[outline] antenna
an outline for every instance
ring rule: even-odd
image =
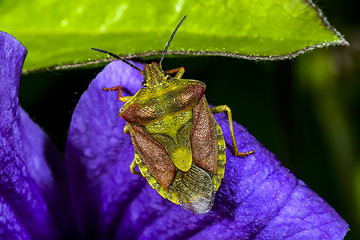
[[[178,29],[181,25],[187,16],[188,15],[185,15],[178,24],[177,26],[170,37],[164,50],[160,61],[159,64],[161,66],[163,60],[167,52],[168,48]]]
[[[143,71],[128,61],[122,57],[120,57],[115,54],[111,52],[108,52],[108,51],[96,48],[91,48],[91,49],[99,52],[106,53],[113,57],[118,59],[124,62],[132,67],[137,70],[140,71],[140,72],[143,76]]]

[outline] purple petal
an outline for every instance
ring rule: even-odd
[[[118,112],[122,104],[117,98],[117,92],[102,92],[101,87],[123,86],[126,95],[132,95],[141,87],[142,77],[138,72],[122,62],[112,62],[94,80],[82,97],[74,113],[67,144],[66,161],[71,183],[78,223],[84,237],[95,236],[99,238],[146,239],[285,239],[343,239],[348,229],[348,225],[329,205],[303,183],[295,178],[291,172],[282,166],[280,162],[240,125],[235,122],[235,134],[237,138],[239,150],[245,152],[253,149],[256,153],[242,159],[233,156],[227,116],[223,114],[217,114],[216,118],[224,132],[224,136],[227,143],[227,161],[225,177],[216,196],[212,211],[203,215],[195,215],[164,199],[151,188],[144,179],[130,173],[129,166],[133,158],[133,149],[129,136],[123,133],[125,121],[118,117]]]
[[[74,112],[66,148],[66,162],[75,209],[76,219],[81,232],[87,238],[94,236],[110,238],[116,229],[116,225],[127,207],[146,183],[144,179],[140,179],[129,172],[129,164],[133,157],[130,138],[122,132],[126,122],[120,120],[118,113],[122,103],[117,100],[117,92],[105,92],[100,89],[104,86],[109,87],[120,85],[130,86],[132,92],[141,87],[141,82],[132,82],[134,75],[140,79],[141,74],[124,63],[123,62],[108,65],[105,70],[91,83],[87,91],[81,98]],[[122,64],[127,67],[117,67]],[[136,64],[141,68],[144,66]]]
[[[9,239],[60,239],[59,229],[55,224],[60,224],[60,229],[71,232],[67,224],[71,224],[70,209],[68,194],[66,196],[66,185],[64,167],[61,167],[61,159],[58,153],[48,138],[37,125],[33,123],[26,113],[20,108],[18,100],[18,88],[22,67],[26,54],[26,49],[14,38],[6,33],[0,32],[0,120],[0,189],[2,216],[0,220],[0,238]]]
[[[24,110],[20,107],[20,120],[22,131],[22,143],[23,147],[22,151],[28,173],[35,182],[37,186],[40,190],[46,203],[50,213],[53,217],[57,226],[61,232],[62,238],[76,237],[78,235],[72,210],[70,196],[65,169],[64,161],[60,156],[55,147],[45,133],[41,130],[39,126],[32,121]]]

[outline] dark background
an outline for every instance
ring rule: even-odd
[[[358,8],[352,5],[354,1],[325,0],[316,2],[329,20],[331,25],[341,32],[349,43],[351,47],[330,47],[326,49],[317,49],[294,59],[274,62],[254,61],[221,57],[175,56],[167,56],[163,63],[164,70],[182,66],[187,70],[183,78],[202,80],[207,86],[206,95],[209,103],[216,105],[227,104],[232,110],[234,119],[247,128],[260,142],[277,156],[298,178],[303,180],[316,192],[335,208],[338,212],[350,225],[351,230],[345,239],[360,239],[360,156],[359,152],[360,132],[359,118],[360,112],[360,34]],[[77,101],[92,79],[102,70],[103,66],[98,66],[74,70],[44,72],[22,76],[20,88],[20,103],[33,119],[46,131],[63,154],[72,113]],[[145,61],[159,61],[159,56]]]

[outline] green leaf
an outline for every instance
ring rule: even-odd
[[[52,67],[57,68],[85,64],[106,58],[105,54],[98,53],[90,50],[91,47],[103,48],[122,56],[130,57],[160,54],[174,29],[179,21],[184,15],[189,15],[175,37],[169,49],[169,53],[190,54],[217,55],[255,59],[274,59],[289,58],[313,48],[332,45],[348,45],[344,38],[333,28],[329,25],[319,9],[309,0],[221,0],[208,0],[188,1],[184,0],[154,1],[128,0],[117,1],[80,0],[76,1],[68,0],[57,1],[39,0],[20,0],[16,1],[0,1],[0,28],[18,38],[27,48],[29,52],[24,69],[29,70]]]

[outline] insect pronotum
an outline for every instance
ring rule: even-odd
[[[216,121],[213,114],[227,111],[234,155],[244,157],[255,152],[253,151],[242,153],[238,151],[234,134],[231,110],[228,106],[223,105],[210,108],[205,97],[205,84],[199,80],[181,79],[185,71],[183,67],[164,71],[162,67],[162,62],[173,38],[186,16],[184,16],[173,32],[163,52],[160,62],[145,65],[143,71],[125,59],[105,50],[95,48],[91,49],[107,54],[124,62],[141,72],[144,77],[143,86],[134,96],[122,96],[122,86],[101,89],[105,91],[118,91],[118,99],[125,103],[120,110],[119,114],[127,123],[124,129],[125,133],[130,134],[134,150],[134,158],[130,165],[130,172],[145,178],[152,187],[164,198],[187,209],[196,214],[202,214],[211,210],[216,192],[219,188],[225,172],[226,156],[225,152],[226,146],[222,130]],[[135,170],[138,165],[140,172]]]

